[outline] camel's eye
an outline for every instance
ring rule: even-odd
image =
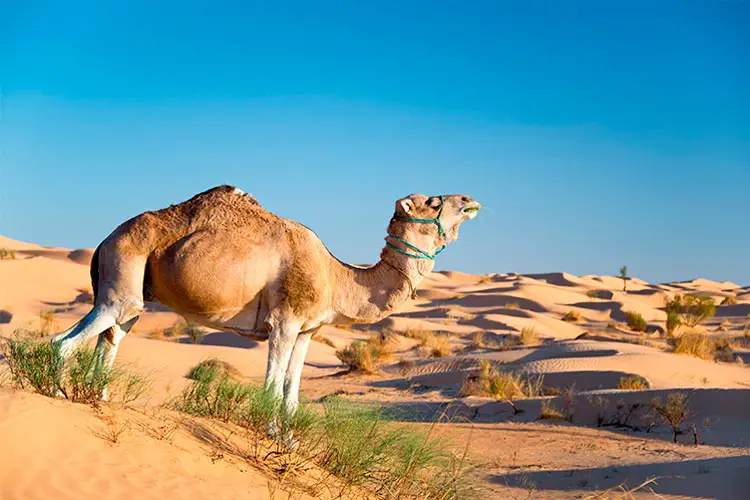
[[[436,209],[440,207],[441,206],[441,202],[439,197],[431,197],[426,201],[426,205],[431,208]]]

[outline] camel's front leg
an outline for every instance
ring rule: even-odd
[[[103,364],[106,370],[111,370],[121,341],[125,337],[139,317],[136,317],[121,326],[116,324],[99,335],[95,351],[97,362]],[[102,391],[102,400],[106,401],[109,399],[107,386]]]
[[[312,337],[315,331],[311,331],[301,333],[297,336],[287,370],[284,385],[284,415],[286,419],[293,419],[298,407],[300,382],[306,354]],[[290,429],[284,437],[284,441],[287,446],[293,448],[296,444],[293,439],[293,434]]]
[[[283,394],[284,381],[287,369],[295,345],[295,341],[299,333],[299,325],[286,323],[273,328],[269,335],[269,350],[267,368],[264,387],[272,396],[275,402],[282,403],[284,392]],[[271,422],[268,431],[269,437],[274,437],[276,434],[276,427],[275,422]]]

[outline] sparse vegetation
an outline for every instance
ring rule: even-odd
[[[426,338],[422,343],[422,349],[431,357],[436,358],[450,356],[452,353],[452,348],[448,341],[448,337],[445,335],[433,335]]]
[[[677,354],[687,355],[710,361],[720,361],[731,362],[735,360],[735,356],[732,343],[729,339],[723,338],[713,338],[697,332],[687,332],[673,341],[673,352]]]
[[[649,389],[649,384],[641,377],[636,375],[622,376],[618,384],[618,389],[623,390],[645,390]]]
[[[39,329],[41,336],[46,336],[51,334],[55,332],[57,325],[55,319],[54,312],[50,311],[40,311],[39,316]]]
[[[553,406],[547,401],[543,401],[541,405],[541,411],[539,419],[542,420],[569,420],[569,417],[565,415],[562,411],[557,408]]]
[[[195,380],[201,380],[210,372],[217,372],[220,377],[226,375],[235,380],[241,378],[241,374],[238,369],[229,363],[215,358],[209,358],[202,361],[191,369],[186,376],[188,379]]]
[[[522,345],[527,346],[535,346],[540,344],[540,338],[534,326],[529,327],[523,327],[519,337],[519,341]]]
[[[515,302],[511,302],[504,304],[502,307],[509,309],[521,309],[521,307],[519,303]]]
[[[507,370],[498,370],[489,360],[481,360],[479,364],[479,372],[477,376],[467,378],[461,388],[459,393],[461,397],[476,395],[490,396],[509,404],[516,414],[521,412],[516,405],[514,401],[518,399],[536,397],[541,396],[544,390],[542,376],[536,377],[526,376]]]
[[[667,310],[666,330],[667,336],[671,338],[675,336],[675,334],[682,323],[678,313],[673,310]]]
[[[313,461],[343,482],[348,487],[364,488],[382,498],[457,499],[465,487],[463,476],[463,457],[458,457],[442,448],[439,438],[432,437],[432,428],[422,432],[389,423],[385,414],[378,408],[368,408],[348,403],[335,396],[325,399],[321,413],[302,403],[294,416],[285,415],[283,408],[267,391],[251,384],[238,384],[219,374],[218,370],[208,370],[201,379],[193,381],[172,404],[177,409],[195,415],[215,418],[236,424],[248,430],[258,440],[262,440],[269,425],[276,417],[283,432],[292,431],[299,445],[293,453],[307,461]],[[289,452],[277,447],[276,455]]]
[[[54,397],[59,393],[74,402],[98,405],[106,388],[111,399],[127,404],[139,398],[149,390],[149,382],[143,377],[118,368],[107,369],[92,349],[82,348],[74,351],[66,363],[61,356],[59,345],[46,342],[36,342],[31,339],[16,338],[3,341],[2,352],[6,359],[13,382],[22,389],[29,389],[49,397]]]
[[[623,292],[627,292],[627,291],[628,269],[626,265],[623,265],[620,269],[619,273],[619,277],[623,280]]]
[[[673,432],[673,442],[678,443],[678,436],[681,432],[680,427],[690,416],[689,401],[687,395],[682,392],[674,392],[667,394],[665,403],[656,397],[652,402],[652,408],[665,424],[670,426]]]
[[[313,335],[312,340],[326,345],[335,349],[336,347],[335,343],[329,338],[324,336],[318,335]]]
[[[576,322],[580,321],[581,317],[581,314],[577,311],[573,310],[569,310],[562,318],[562,321],[571,322]]]
[[[376,361],[378,354],[377,349],[367,342],[359,340],[353,342],[348,346],[342,349],[336,351],[336,355],[339,360],[348,367],[350,371],[371,374],[376,372]]]
[[[723,306],[732,305],[736,305],[738,302],[737,297],[734,295],[726,295],[719,305]]]
[[[627,324],[630,329],[636,332],[645,332],[647,328],[647,323],[641,314],[634,311],[624,311],[626,318]]]
[[[672,299],[667,299],[665,309],[669,318],[670,313],[678,314],[681,324],[689,328],[693,328],[705,320],[714,316],[716,307],[714,300],[708,296],[700,296],[692,294],[687,294],[681,295],[677,294]]]
[[[0,260],[15,260],[16,258],[16,253],[14,250],[10,250],[5,248],[0,248]]]
[[[487,347],[484,332],[478,331],[471,335],[470,347],[474,349],[478,349]]]

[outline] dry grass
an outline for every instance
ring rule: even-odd
[[[104,423],[104,428],[97,431],[93,431],[93,434],[98,437],[113,444],[116,444],[120,442],[122,437],[130,428],[130,420],[123,420],[112,414],[102,414],[97,417]]]
[[[445,335],[438,335],[434,334],[428,337],[422,342],[421,347],[422,351],[427,353],[430,357],[437,358],[450,356],[452,353],[452,348],[448,341],[448,337]]]
[[[39,316],[39,330],[42,336],[46,336],[56,332],[58,328],[58,324],[55,320],[54,311],[40,311]]]
[[[516,302],[511,302],[504,304],[502,307],[509,309],[521,309],[520,304]]]
[[[540,344],[540,338],[534,327],[524,327],[521,332],[519,337],[519,341],[522,345],[527,346],[535,346]]]
[[[581,316],[580,312],[572,310],[570,310],[562,317],[562,321],[571,322],[577,322],[581,320]]]
[[[377,372],[377,365],[392,356],[396,341],[394,335],[386,332],[373,334],[367,341],[355,341],[345,348],[336,351],[336,355],[341,362],[348,366],[350,371],[363,373],[372,374]]]
[[[735,361],[735,346],[731,340],[726,338],[713,338],[703,334],[695,332],[687,332],[673,341],[673,352],[676,354],[687,355],[710,361],[716,361],[731,362]]]
[[[376,366],[377,352],[375,348],[367,342],[363,341],[354,341],[348,346],[342,349],[336,351],[336,355],[339,360],[348,367],[349,371],[368,374],[372,374],[376,372]]]
[[[628,327],[633,331],[638,332],[645,332],[647,328],[647,323],[641,314],[634,311],[624,311],[626,318]]]
[[[722,306],[731,305],[735,305],[739,302],[738,301],[737,297],[734,295],[729,295],[725,297],[724,298],[720,304]]]
[[[565,415],[562,411],[557,408],[553,406],[547,401],[543,401],[541,407],[541,411],[540,415],[539,420],[569,420],[569,417]]]
[[[0,260],[15,260],[16,258],[16,253],[14,250],[10,250],[5,248],[0,248]]]
[[[518,399],[536,397],[544,394],[543,377],[534,377],[526,376],[507,370],[498,370],[489,360],[481,360],[479,364],[479,371],[477,375],[467,377],[460,390],[459,395],[463,397],[474,395],[481,396],[490,396],[508,403],[513,409],[515,413],[521,413],[513,401]]]
[[[313,335],[312,340],[326,345],[335,349],[336,345],[327,337],[319,335]]]
[[[478,331],[471,335],[470,344],[470,348],[475,349],[479,349],[486,348],[487,344],[485,338],[484,332]]]
[[[646,380],[641,377],[634,375],[620,377],[618,385],[618,389],[623,390],[646,390],[650,388]]]

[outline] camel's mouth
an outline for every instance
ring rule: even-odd
[[[468,217],[468,218],[473,219],[477,214],[481,207],[482,206],[478,203],[474,202],[466,206],[462,209],[462,213]]]

